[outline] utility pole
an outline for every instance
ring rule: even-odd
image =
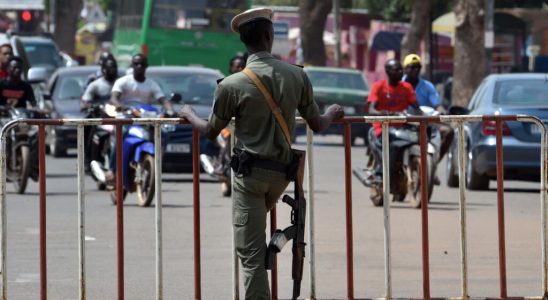
[[[485,18],[484,22],[485,30],[485,39],[484,43],[485,49],[485,70],[486,76],[490,74],[492,70],[492,56],[494,44],[494,0],[485,0]]]
[[[337,67],[341,67],[341,38],[340,17],[340,0],[333,0],[333,14],[334,18],[335,50],[335,62]]]

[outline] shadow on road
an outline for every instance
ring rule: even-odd
[[[504,192],[513,193],[540,193],[540,191],[539,189],[529,188],[506,188],[505,187]],[[498,189],[489,189],[489,191],[494,192],[498,191],[496,190]]]

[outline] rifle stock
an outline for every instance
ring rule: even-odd
[[[278,230],[272,238],[268,247],[265,265],[267,269],[273,269],[277,253],[280,252],[287,241],[292,240],[292,278],[294,282],[293,287],[293,294],[292,299],[296,299],[300,296],[301,283],[302,279],[306,244],[304,240],[305,230],[306,208],[306,201],[303,188],[305,160],[306,151],[296,150],[292,149],[293,153],[298,156],[298,167],[295,178],[294,198],[287,195],[283,196],[282,201],[292,207],[291,218],[291,225],[282,231]]]

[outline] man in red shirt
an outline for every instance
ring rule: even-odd
[[[413,107],[416,111],[420,112],[415,93],[413,87],[408,83],[401,80],[403,76],[403,69],[401,64],[398,60],[390,59],[385,64],[385,71],[389,80],[380,80],[374,83],[368,97],[369,113],[372,115],[392,115],[396,113],[403,112],[407,110],[409,106]],[[373,126],[369,133],[369,144],[375,158],[375,181],[381,181],[382,171],[382,150],[381,139],[382,127],[381,123],[373,123]],[[402,126],[402,124],[391,124],[390,127]]]
[[[8,77],[8,71],[7,73],[8,66],[8,62],[11,57],[13,57],[13,50],[11,46],[12,45],[5,43],[7,44],[4,44],[0,45],[0,80]]]

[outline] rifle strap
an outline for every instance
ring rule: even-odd
[[[249,77],[259,90],[268,104],[274,116],[282,130],[284,134],[286,140],[291,148],[291,139],[288,127],[286,122],[281,113],[282,112],[280,108],[271,95],[267,89],[260,80],[255,73],[248,68],[243,68],[242,72]]]

